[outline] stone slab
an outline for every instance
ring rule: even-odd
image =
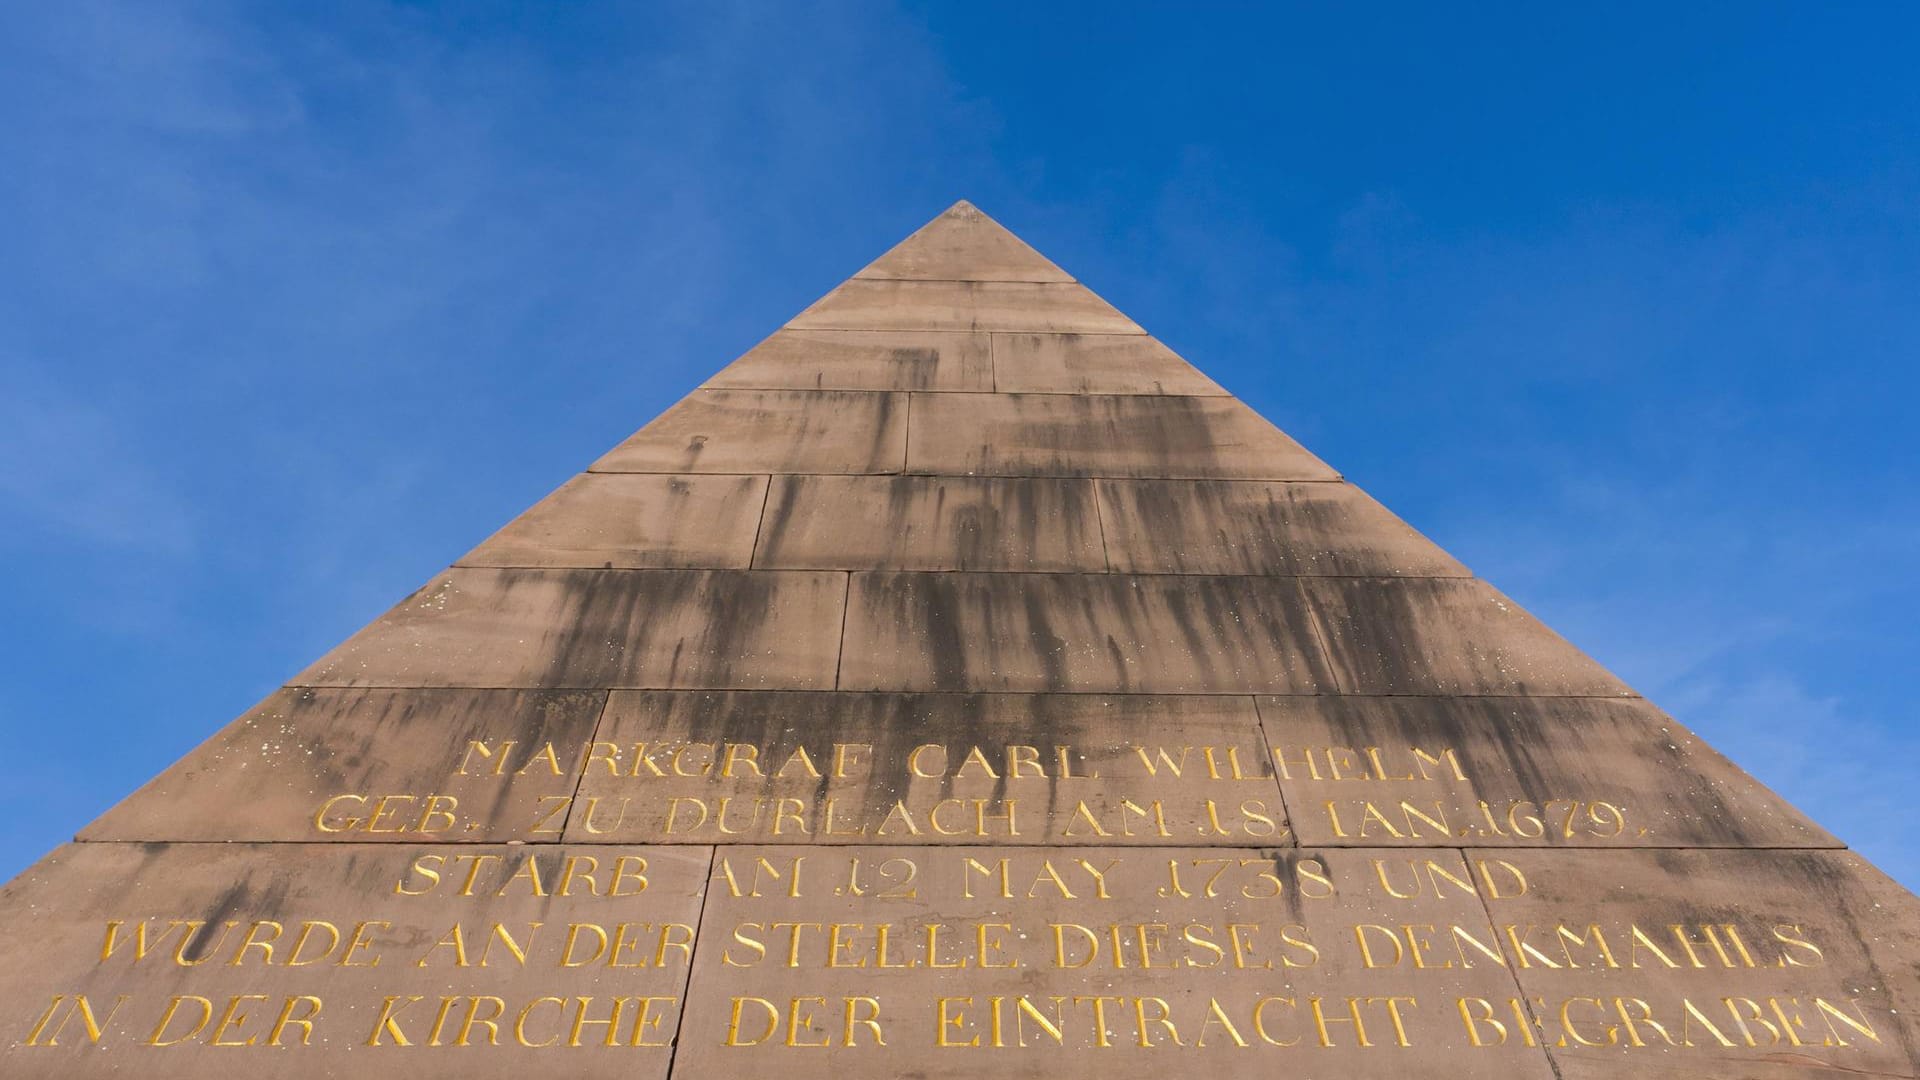
[[[0,930],[9,946],[0,981],[9,1039],[4,1066],[8,1080],[84,1080],[95,1077],[191,1080],[230,1075],[308,1078],[372,1075],[446,1077],[485,1074],[623,1078],[667,1076],[711,852],[707,848],[399,847],[390,845],[74,844],[59,849],[0,891]]]
[[[1338,475],[1284,434],[1235,399],[1147,395],[923,394],[914,398],[907,472],[941,474],[1297,480],[1335,480]]]
[[[992,391],[993,367],[988,334],[902,331],[784,330],[774,334],[715,375],[705,385],[711,388],[774,388],[820,390],[901,390]]]
[[[782,688],[831,688],[847,580],[840,573],[792,571],[454,569],[447,571],[311,666],[289,685],[304,686]]]
[[[1708,1060],[1691,1063],[1664,1060],[1650,1063],[1637,1060],[1628,1062],[1606,1058],[1574,1058],[1562,1053],[1556,1063],[1559,1080],[1710,1080],[1726,1080],[1728,1074],[1720,1063]],[[1797,1059],[1776,1062],[1742,1061],[1737,1075],[1740,1080],[1893,1080],[1913,1075],[1863,1071],[1848,1066],[1828,1067]]]
[[[1078,284],[983,281],[936,281],[853,279],[842,284],[787,324],[792,329],[986,331],[1066,333],[1144,333],[1141,328],[1089,290]]]
[[[915,232],[857,274],[856,278],[878,278],[1065,282],[1073,279],[1005,228],[963,200]]]
[[[1332,686],[1294,579],[1061,574],[856,573],[852,577],[839,686],[854,690],[1140,693],[1312,693]]]
[[[568,838],[595,842],[1008,844],[1095,843],[1107,846],[1289,843],[1285,817],[1250,699],[1239,697],[803,693],[615,692],[586,769]]]
[[[1920,979],[1920,902],[1849,851],[1656,850],[1652,851],[1508,851],[1501,854],[1525,877],[1526,891],[1487,903],[1494,926],[1538,1021],[1534,1037],[1584,1077],[1647,1076],[1642,1066],[1732,1076],[1846,1073],[1920,1075]],[[1433,961],[1459,956],[1441,948]]]
[[[992,337],[995,389],[1004,392],[1087,394],[1129,394],[1225,396],[1225,391],[1162,343],[1150,336],[1130,335],[996,333]]]
[[[1479,580],[1428,578],[1388,580],[1364,578],[1302,578],[1301,583],[1341,692],[1364,694],[1467,694],[1571,696],[1632,696],[1628,687],[1502,594]]]
[[[1351,484],[1180,480],[1100,480],[1099,487],[1102,526],[1113,569],[1127,572],[1326,576],[1469,576],[1469,570]]]
[[[534,761],[537,748],[551,744],[570,750],[591,740],[606,700],[604,691],[282,689],[240,718],[80,832],[86,841],[356,841],[478,843],[559,841],[579,775],[578,760]],[[512,747],[523,749],[510,770],[505,767]]]
[[[744,568],[749,565],[768,484],[766,476],[736,476],[588,473],[579,475],[523,513],[456,563],[461,566],[648,568]]]
[[[1506,970],[1375,969],[1353,927],[1456,923],[1489,935],[1480,898],[1468,892],[1396,898],[1381,887],[1362,854],[1219,849],[993,848],[978,849],[734,847],[717,851],[675,1069],[682,1076],[845,1076],[1158,1078],[1200,1070],[1217,1077],[1334,1076],[1345,1078],[1546,1078],[1552,1074],[1539,1047],[1467,1048],[1452,1003],[1456,998],[1512,995],[1514,983]],[[1474,880],[1457,851],[1422,853],[1455,880]]]
[[[1092,485],[1084,481],[1031,478],[793,476],[775,478],[753,563],[768,568],[1057,571],[1106,571],[1107,565]]]
[[[595,472],[682,473],[883,473],[900,471],[906,448],[906,398],[901,394],[836,391],[746,390],[696,390],[592,465]]]
[[[1259,710],[1302,844],[1392,846],[1451,843],[1530,847],[1839,847],[1839,842],[1669,717],[1641,699],[1474,697],[1262,697]]]

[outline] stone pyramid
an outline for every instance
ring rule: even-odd
[[[1913,898],[1024,243],[963,201],[857,274],[0,891],[1,1077],[31,1077],[1145,1077],[1839,1077],[1920,1075],[1920,910]]]

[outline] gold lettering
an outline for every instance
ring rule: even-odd
[[[29,1033],[26,1046],[59,1046],[58,1039],[68,1020],[77,1014],[81,1018],[89,1044],[98,1044],[119,1008],[130,999],[130,995],[119,995],[104,1017],[96,1017],[92,1004],[85,995],[77,994],[70,1000],[64,995],[55,995],[47,1010],[42,1015]],[[46,1029],[57,1013],[60,1019],[50,1032]]]
[[[301,1029],[299,1046],[309,1046],[313,1033],[313,1021],[322,1011],[322,1002],[319,997],[308,995],[291,996],[286,1000],[270,1031],[266,1046],[280,1046],[287,1028],[296,1026]],[[302,1007],[307,1010],[301,1015],[295,1015],[295,1010]]]
[[[369,1047],[383,1045],[383,1038],[391,1039],[394,1045],[407,1046],[412,1045],[398,1023],[398,1014],[406,1008],[424,999],[419,996],[409,995],[405,996],[389,996],[384,999],[380,1015],[375,1022],[373,1031],[365,1045]]]
[[[727,1036],[724,1045],[732,1047],[760,1045],[778,1029],[781,1011],[766,999],[755,997],[733,997]],[[742,1039],[743,1009],[750,1003],[765,1012],[765,1030],[756,1036]]]

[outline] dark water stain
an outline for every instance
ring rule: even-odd
[[[938,375],[942,359],[941,351],[935,347],[890,347],[888,351],[893,370],[894,384],[908,389],[925,390],[938,386]]]
[[[762,565],[778,565],[786,561],[786,554],[782,549],[797,506],[804,500],[817,496],[818,478],[798,476],[776,476],[771,478],[772,488],[760,532],[758,559]]]
[[[929,667],[933,690],[961,690],[969,688],[969,644],[983,635],[969,634],[962,624],[964,606],[960,591],[960,580],[949,574],[876,574],[877,604],[870,605],[869,625],[894,628],[910,642],[918,639]],[[992,641],[984,642],[991,649]]]
[[[896,473],[902,469],[901,454],[893,448],[905,445],[906,435],[904,428],[909,419],[902,403],[907,400],[903,395],[892,393],[876,393],[859,395],[871,402],[869,409],[871,416],[863,419],[871,425],[872,435],[864,473]],[[903,415],[896,421],[896,405]]]
[[[1423,615],[1417,603],[1417,592],[1430,592],[1418,582],[1376,582],[1354,579],[1317,579],[1304,590],[1309,607],[1327,632],[1325,643],[1328,659],[1344,686],[1369,692],[1394,693],[1422,690],[1453,690],[1435,678],[1420,640]]]
[[[1055,691],[1067,688],[1065,651],[1069,644],[1054,631],[1050,613],[1055,605],[1053,597],[1042,595],[1040,589],[1032,588],[1022,592],[1021,599],[1024,616],[1026,647],[1037,660],[1040,667],[1041,690]]]
[[[548,636],[547,662],[539,680],[543,686],[616,686],[640,667],[673,649],[656,628],[674,626],[700,597],[713,571],[617,571],[593,570],[552,575],[560,596],[556,604],[557,617],[548,622],[558,629]],[[548,576],[535,571],[503,571],[508,588],[523,576],[529,581]]]
[[[203,960],[227,938],[230,930],[226,923],[243,924],[261,920],[277,921],[281,918],[288,891],[287,874],[271,875],[268,884],[257,892],[249,888],[250,874],[231,884],[216,897],[199,919],[203,924],[194,935],[192,942],[181,950],[182,959],[191,962]]]

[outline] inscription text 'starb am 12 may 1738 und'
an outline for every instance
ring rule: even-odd
[[[961,202],[872,263],[0,890],[0,1077],[405,1077],[1143,1077],[1516,1078],[1920,1077],[1920,903],[1009,231]]]

